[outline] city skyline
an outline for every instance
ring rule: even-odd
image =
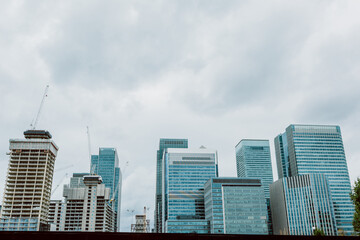
[[[340,125],[351,182],[360,176],[360,151],[358,144],[360,111],[359,53],[358,43],[360,38],[358,34],[360,3],[356,1],[338,2],[334,1],[304,2],[272,1],[262,3],[229,1],[225,2],[168,2],[142,3],[86,1],[79,5],[64,1],[55,3],[40,2],[34,3],[5,1],[0,10],[1,29],[0,52],[0,98],[2,114],[0,120],[0,197],[3,193],[8,163],[9,139],[21,137],[36,115],[46,84],[50,85],[37,128],[49,130],[60,149],[55,164],[53,189],[60,183],[52,198],[57,199],[62,195],[61,185],[68,183],[71,173],[90,172],[86,126],[90,126],[92,154],[100,147],[115,147],[118,152],[120,166],[123,172],[121,231],[129,231],[133,216],[126,210],[135,210],[135,214],[141,213],[144,206],[150,207],[148,214],[152,226],[155,202],[156,170],[156,152],[160,138],[188,138],[190,146],[197,148],[201,146],[218,150],[220,176],[236,176],[235,146],[241,138],[269,139],[274,180],[278,179],[273,139],[291,123]]]

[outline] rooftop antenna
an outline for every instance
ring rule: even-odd
[[[31,129],[34,130],[35,130],[36,126],[38,122],[41,111],[46,97],[47,97],[47,93],[49,88],[49,85],[46,85],[46,86],[42,100],[37,114],[34,122],[30,124]]]

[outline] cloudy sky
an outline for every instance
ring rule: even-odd
[[[156,153],[160,137],[188,138],[191,148],[205,147],[218,150],[220,176],[236,176],[234,147],[243,138],[256,138],[269,139],[271,144],[274,178],[277,179],[273,143],[274,137],[292,123],[340,125],[352,183],[360,174],[359,122],[360,118],[360,1],[330,1],[244,1],[161,1],[19,1],[1,1],[0,16],[0,183],[2,196],[7,171],[9,138],[20,138],[37,114],[45,86],[50,85],[49,92],[40,117],[38,128],[50,130],[59,149],[53,186],[61,185],[52,198],[61,198],[62,184],[68,183],[71,173],[89,171],[88,148],[86,126],[90,127],[92,153],[96,155],[99,147],[117,147],[123,173],[122,210],[122,231],[129,231],[132,220],[131,210],[140,215],[144,206],[150,207],[149,214],[152,223],[154,210]]]

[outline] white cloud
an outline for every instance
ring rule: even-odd
[[[310,3],[299,1],[189,1],[150,1],[134,1],[83,1],[39,2],[13,1],[3,4],[0,10],[0,90],[1,113],[0,164],[0,184],[6,179],[8,139],[21,136],[35,116],[46,84],[50,84],[49,94],[40,118],[39,127],[49,129],[60,148],[56,168],[64,167],[74,163],[73,168],[55,173],[54,186],[60,182],[66,173],[89,171],[86,126],[90,126],[93,154],[100,147],[117,147],[122,167],[130,161],[124,177],[123,196],[122,231],[130,231],[131,215],[125,209],[132,209],[141,214],[144,205],[150,207],[150,218],[153,222],[156,152],[160,137],[189,138],[190,147],[206,146],[218,150],[220,175],[235,175],[235,146],[241,138],[263,138],[271,140],[291,123],[337,124],[341,126],[352,181],[358,176],[360,166],[357,160],[360,155],[357,144],[360,131],[357,121],[359,117],[359,36],[358,29],[360,4],[356,1],[314,1]],[[273,162],[275,162],[273,145],[272,147]],[[61,196],[59,189],[55,195]]]

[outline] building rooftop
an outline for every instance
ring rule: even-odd
[[[35,138],[42,139],[51,139],[52,137],[52,135],[48,132],[50,131],[42,130],[28,130],[24,132],[24,135],[26,139],[31,139]]]

